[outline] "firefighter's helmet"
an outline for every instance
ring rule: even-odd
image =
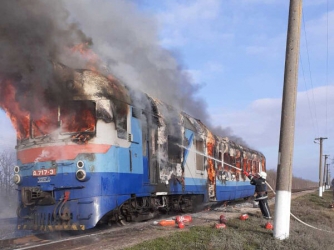
[[[258,174],[261,178],[266,179],[267,175],[266,172],[261,171],[261,172],[258,173]]]

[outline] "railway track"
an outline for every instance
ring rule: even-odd
[[[31,232],[27,232],[28,235],[20,235],[12,238],[0,240],[0,249],[26,249],[43,250],[47,248],[51,250],[55,249],[59,250],[64,249],[93,249],[97,248],[106,249],[121,249],[129,245],[140,242],[139,240],[149,239],[166,235],[171,232],[180,229],[173,227],[158,227],[153,224],[153,220],[145,222],[132,223],[122,226],[116,224],[109,226],[100,226],[90,230],[82,231],[58,232],[35,234]],[[228,217],[238,216],[240,213],[255,212],[260,209],[254,208],[251,200],[238,200],[217,204],[207,207],[202,211],[198,213],[192,214],[193,220],[192,225],[202,225],[206,223],[211,223],[218,220],[220,213],[226,213]],[[312,192],[316,189],[296,189],[291,191],[294,194],[301,194],[306,191]],[[0,220],[1,225],[3,223],[11,224],[16,221],[15,218]],[[268,192],[269,200],[274,197],[273,192]],[[171,218],[171,214],[167,217],[162,217],[159,219]]]

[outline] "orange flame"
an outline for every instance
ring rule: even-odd
[[[215,160],[211,159],[214,158],[214,149],[215,141],[213,136],[210,132],[208,135],[207,146],[207,152],[208,156],[213,157],[211,158],[208,158],[208,178],[212,185],[213,183],[214,185],[215,181],[216,172],[215,169],[214,161]]]
[[[41,104],[39,98],[31,98],[30,102],[33,102],[35,107],[39,107],[35,113],[31,113],[23,109],[19,102],[16,99],[16,89],[12,80],[6,79],[1,83],[0,100],[0,107],[4,110],[11,121],[17,133],[17,139],[22,140],[30,137],[38,137],[49,134],[57,129],[60,124],[63,132],[78,132],[89,131],[93,132],[95,129],[96,120],[95,115],[95,104],[91,103],[89,105],[86,103],[82,105],[77,103],[71,105],[67,105],[61,108],[61,117],[60,115],[61,124],[58,121],[58,107],[51,108]],[[86,136],[85,140],[90,139]],[[25,98],[23,95],[21,99]]]
[[[58,117],[58,107],[49,107],[48,102],[45,98],[44,88],[40,86],[38,82],[35,83],[32,91],[34,96],[32,98],[28,92],[18,94],[17,82],[9,78],[1,78],[0,93],[0,108],[2,108],[10,119],[16,131],[18,140],[37,137],[49,134],[54,131],[61,125],[63,132],[73,132],[94,131],[96,122],[95,113],[95,109],[85,108],[70,110],[74,107],[67,107],[62,109],[62,118]],[[93,71],[97,71],[97,66],[100,61],[97,55],[89,49],[89,45],[83,43],[75,46],[71,49],[72,53],[79,53],[84,56],[87,61],[87,67]],[[32,110],[26,106],[36,108]]]
[[[21,109],[15,99],[16,90],[14,86],[12,84],[11,80],[6,79],[1,89],[1,92],[0,105],[5,111],[7,115],[10,119],[17,133],[17,138],[20,139],[28,138],[29,134],[29,113]]]
[[[95,117],[91,110],[82,108],[81,110],[74,110],[77,112],[73,112],[73,110],[67,109],[63,109],[61,113],[61,117],[63,132],[75,132],[94,131],[95,129],[95,121],[96,123]]]

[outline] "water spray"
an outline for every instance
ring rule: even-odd
[[[203,156],[218,162],[229,166],[238,170],[242,171],[242,169],[229,164],[218,159],[203,153],[196,150],[189,149],[186,147],[182,145],[178,144],[175,144],[180,147],[188,150],[189,151],[195,152],[195,153]]]
[[[216,161],[229,166],[238,170],[242,171],[242,169],[235,166],[229,164],[220,160],[205,154],[197,151],[198,150],[194,150],[188,149],[189,150],[196,153],[204,156],[208,158]],[[311,228],[322,231],[326,232],[333,233],[333,231],[330,231],[318,228],[308,224],[304,222],[297,217],[293,214],[290,211],[290,215],[299,222]],[[267,181],[265,181],[265,182],[270,189],[271,189],[274,194],[275,196],[276,194],[276,193],[272,187],[271,187]],[[177,144],[179,147],[186,148],[185,146]]]

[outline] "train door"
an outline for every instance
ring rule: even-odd
[[[158,177],[159,173],[158,168],[157,147],[157,128],[152,128],[151,130],[150,128],[149,138],[148,149],[149,169],[149,179],[151,184],[157,184],[158,182]]]
[[[143,114],[142,117],[142,138],[143,148],[142,146],[143,152],[143,157],[144,177],[143,182],[147,184],[157,184],[158,182],[158,172],[157,149],[157,126],[151,126],[150,127],[147,115]],[[150,119],[152,119],[151,116]]]

